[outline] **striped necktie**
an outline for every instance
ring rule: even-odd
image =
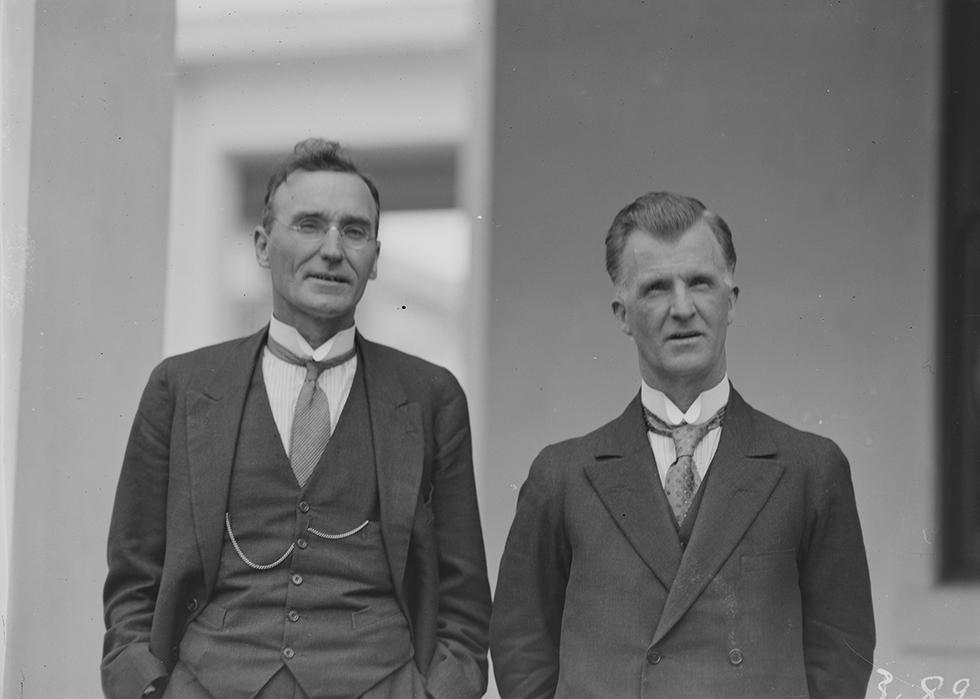
[[[339,365],[353,358],[355,349],[323,362],[301,358],[271,338],[267,342],[267,346],[274,356],[284,361],[306,367],[306,375],[296,403],[292,425],[289,456],[291,468],[300,486],[304,486],[313,472],[331,436],[332,426],[329,404],[326,394],[318,385],[318,378],[323,371]]]

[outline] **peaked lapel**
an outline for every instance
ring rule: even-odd
[[[642,416],[639,392],[621,416],[601,429],[598,434],[593,463],[586,466],[585,473],[599,497],[622,532],[641,558],[666,588],[670,589],[678,570],[682,554],[679,540],[665,498],[658,495],[657,468],[647,436],[647,429]]]
[[[267,334],[267,327],[231,347],[221,363],[212,369],[213,374],[203,391],[188,390],[186,411],[187,453],[196,534],[202,562],[206,589],[211,590],[217,574],[224,531],[224,520],[233,462],[245,402],[255,365]]]
[[[404,606],[403,583],[409,547],[418,500],[424,459],[424,449],[421,407],[408,399],[403,385],[394,370],[380,356],[379,347],[357,334],[357,345],[364,364],[364,378],[368,399],[371,427],[374,445],[382,536],[397,595]]]
[[[675,583],[670,590],[652,642],[658,643],[687,611],[731,554],[769,497],[783,473],[784,466],[771,458],[776,453],[775,446],[767,434],[756,431],[751,409],[736,391],[732,389],[718,448],[710,467],[710,472],[690,540],[677,572]]]

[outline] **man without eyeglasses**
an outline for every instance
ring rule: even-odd
[[[123,463],[109,534],[102,677],[108,697],[369,697],[479,697],[484,693],[490,599],[474,482],[467,405],[458,383],[448,371],[360,336],[355,327],[355,310],[369,280],[378,274],[380,196],[374,183],[351,162],[336,143],[315,139],[300,142],[272,175],[254,242],[257,263],[271,274],[273,310],[269,324],[253,335],[164,360],[152,373],[138,408]]]
[[[733,280],[736,258],[729,226],[694,198],[654,191],[639,198],[617,214],[606,238],[606,267],[615,287],[612,308],[621,328],[636,344],[642,386],[621,416],[590,434],[547,447],[535,460],[518,498],[517,510],[500,567],[491,628],[491,648],[498,687],[504,699],[532,697],[721,697],[863,697],[871,671],[875,636],[868,570],[847,460],[833,442],[792,428],[750,407],[728,381],[725,346],[739,291]]]

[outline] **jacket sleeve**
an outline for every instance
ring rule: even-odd
[[[552,697],[556,690],[559,671],[559,649],[562,619],[571,558],[570,548],[563,523],[563,490],[556,463],[551,463],[546,449],[533,463],[528,477],[519,493],[515,517],[507,539],[498,577],[491,626],[491,649],[498,690],[503,699]]]
[[[815,699],[828,698],[864,697],[872,669],[875,633],[869,573],[848,462],[836,445],[831,445],[830,455],[816,470],[817,477],[811,483],[811,505],[806,540],[801,554],[800,585],[802,600],[805,666],[810,696]]]
[[[126,448],[108,535],[108,573],[104,588],[104,614],[106,629],[101,670],[103,689],[108,698],[138,698],[152,684],[168,674],[167,665],[150,650],[150,633],[164,561],[171,422],[174,408],[164,363],[154,370],[143,393]]]
[[[435,632],[436,644],[433,657],[426,673],[426,689],[435,698],[482,697],[487,685],[487,657],[490,611],[490,594],[473,467],[470,428],[465,395],[455,379],[446,371],[448,380],[442,383],[433,420],[435,444],[431,475],[431,490],[424,496],[423,510],[431,509],[438,563],[438,607]]]

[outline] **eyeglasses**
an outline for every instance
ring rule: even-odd
[[[274,219],[283,226],[305,237],[313,238],[326,236],[331,229],[337,230],[342,245],[347,248],[355,250],[364,248],[375,240],[369,226],[357,221],[345,223],[341,226],[316,218],[302,220],[291,224],[279,219]]]

